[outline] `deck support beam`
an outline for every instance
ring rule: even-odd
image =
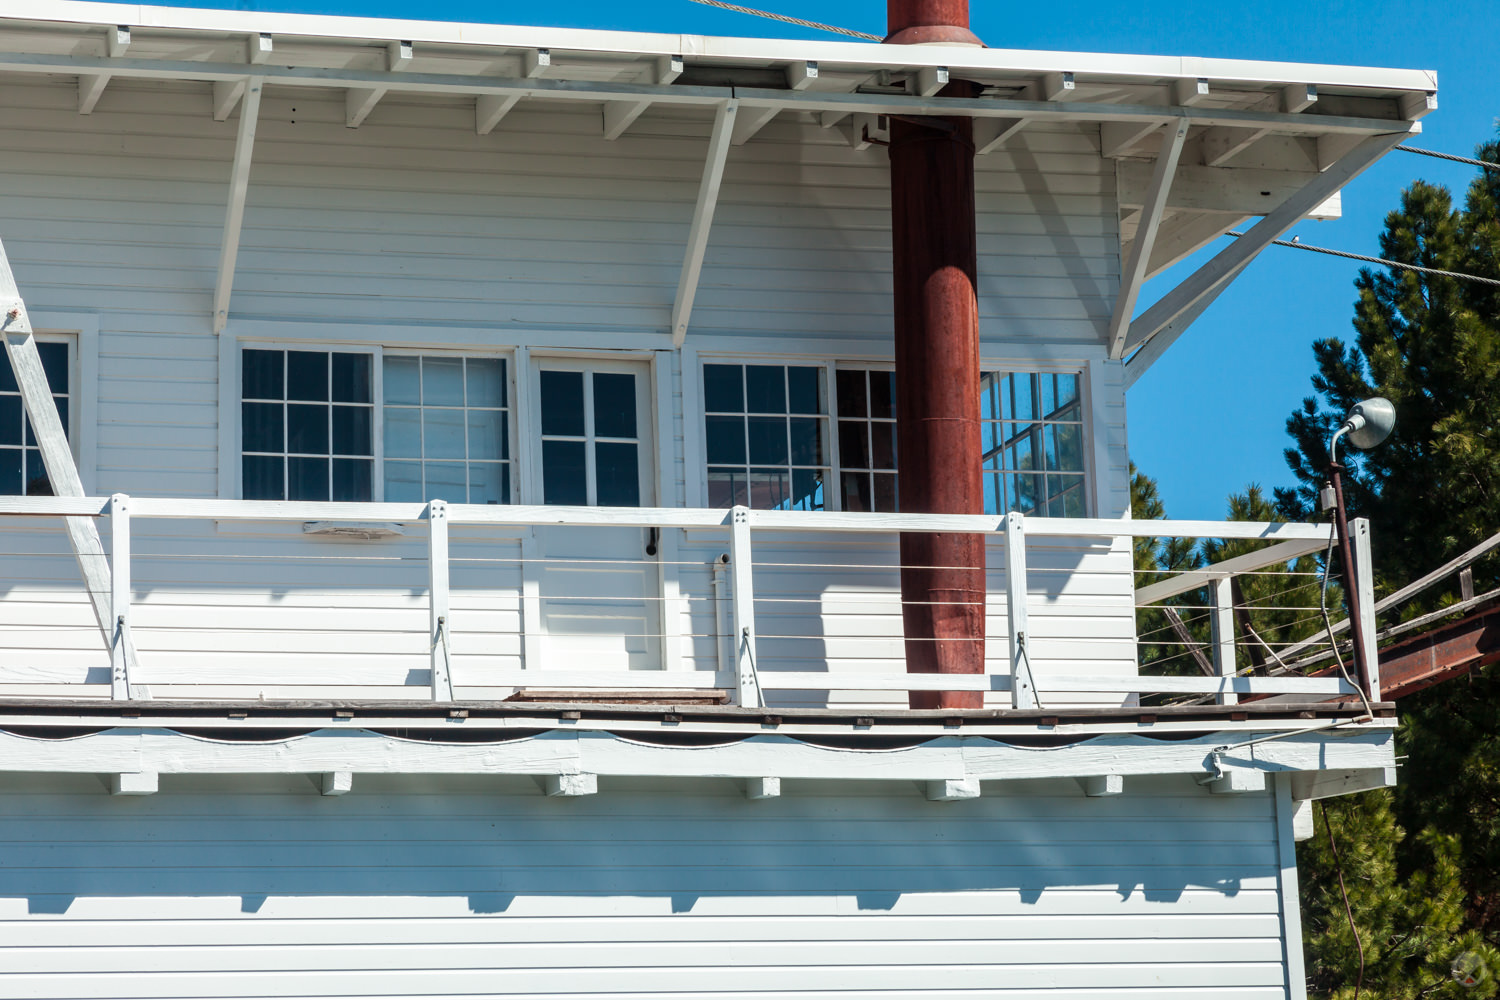
[[[262,77],[254,76],[245,80],[245,94],[241,109],[229,185],[229,193],[213,302],[213,328],[216,335],[226,326],[238,250],[263,84]]]
[[[1210,260],[1129,325],[1123,351],[1137,351],[1126,364],[1127,389],[1188,328],[1257,254],[1411,133],[1408,129],[1364,138],[1353,150],[1263,218],[1242,237]]]
[[[1180,120],[1162,136],[1160,149],[1137,227],[1130,254],[1121,279],[1121,287],[1115,303],[1109,329],[1109,358],[1119,361],[1123,354],[1126,336],[1144,280],[1188,130],[1187,121]]]
[[[686,252],[671,317],[672,344],[679,348],[685,340],[707,245],[738,110],[738,101],[728,100],[719,105],[710,137],[704,170],[689,231]]]
[[[4,250],[0,244],[0,335],[54,495],[60,497],[84,497],[85,491],[40,358],[29,319]],[[106,649],[119,648],[127,678],[136,667],[136,654],[128,634],[117,636],[114,628],[112,575],[95,521],[91,517],[69,516],[62,520]],[[124,691],[128,697],[128,679]]]

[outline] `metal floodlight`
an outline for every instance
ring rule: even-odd
[[[1359,402],[1353,406],[1340,430],[1346,433],[1350,444],[1362,450],[1373,448],[1383,442],[1393,431],[1396,421],[1395,407],[1390,401],[1382,397],[1375,397]]]

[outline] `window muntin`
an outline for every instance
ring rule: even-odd
[[[367,501],[373,499],[374,471],[374,357],[367,353],[248,348],[242,350],[242,497],[246,499],[325,501]]]
[[[422,502],[435,497],[458,503],[503,504],[511,502],[513,480],[508,367],[504,358],[445,355],[405,355],[388,353],[383,356],[383,465],[384,497],[387,502]]]
[[[1011,511],[1052,516],[1081,517],[1086,515],[1083,425],[1080,378],[1079,373],[989,372],[981,376],[981,418],[986,513],[995,514]]]
[[[50,495],[53,491],[47,476],[29,416],[26,412],[7,352],[0,348],[0,495]],[[67,342],[37,338],[36,347],[65,433],[71,435],[69,415],[70,406],[69,346]]]
[[[840,367],[836,372],[836,390],[838,417],[839,499],[842,511],[898,511],[894,371]]]
[[[643,408],[645,387],[641,373],[586,362],[570,366],[551,361],[538,370],[543,503],[550,504],[613,506],[640,506],[647,492],[646,483],[649,433]]]
[[[824,370],[821,366],[730,364],[711,363],[703,366],[708,494],[708,505],[721,508],[740,505],[761,509],[824,510],[825,484],[830,481],[828,401]]]

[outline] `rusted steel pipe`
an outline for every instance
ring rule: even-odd
[[[967,118],[933,121],[891,119],[890,135],[897,433],[901,510],[919,513],[983,513],[979,408],[979,360],[976,282],[977,263],[972,122]],[[956,534],[902,534],[900,544],[903,617],[908,673],[983,674],[984,670],[985,553],[983,536]],[[967,0],[889,0],[889,42],[969,41]],[[983,708],[982,692],[911,692],[908,700],[912,708]],[[945,96],[977,96],[977,86],[957,80],[943,90]]]

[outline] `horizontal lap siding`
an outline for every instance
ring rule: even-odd
[[[264,997],[464,995],[632,998],[663,995],[722,998],[1003,996],[1008,997],[1284,997],[1278,864],[1270,795],[1211,796],[1184,777],[1128,780],[1125,796],[1086,800],[1071,782],[1027,782],[966,803],[928,803],[909,785],[879,783],[834,795],[820,785],[787,782],[781,799],[750,802],[731,781],[664,783],[605,779],[597,797],[546,799],[527,778],[404,778],[357,775],[351,795],[325,799],[301,776],[219,779],[166,776],[156,796],[112,799],[91,776],[8,776],[0,780],[0,994],[40,997]]]

